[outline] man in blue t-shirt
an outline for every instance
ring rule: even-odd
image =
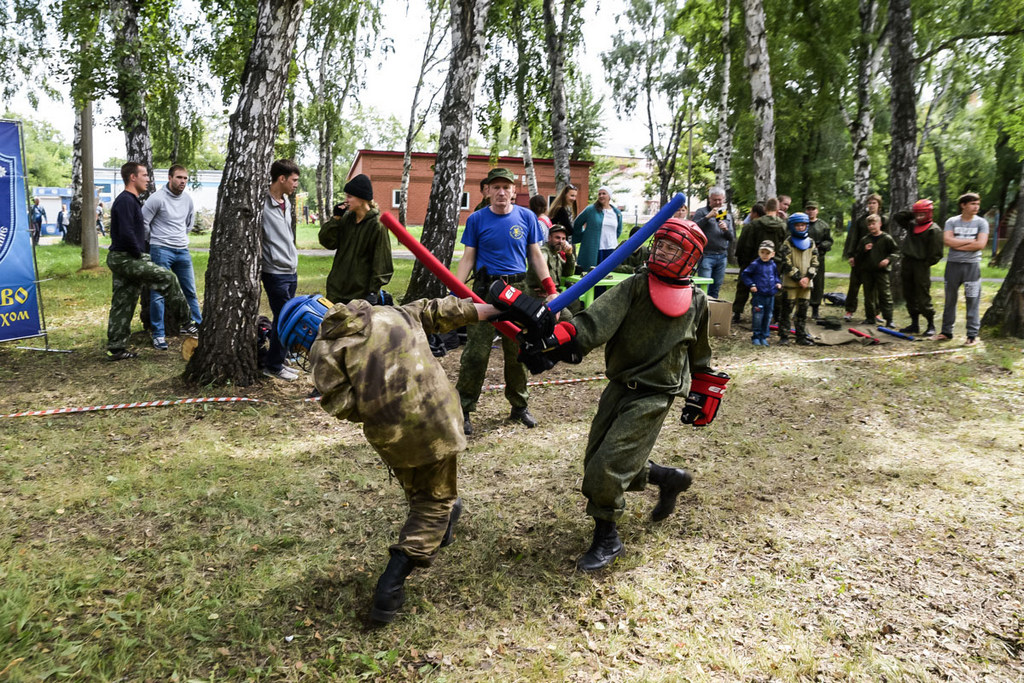
[[[485,180],[489,191],[490,205],[469,215],[462,239],[464,254],[457,268],[456,278],[467,283],[473,273],[473,291],[488,303],[494,303],[489,297],[489,287],[496,280],[519,285],[524,281],[528,262],[538,275],[549,300],[558,294],[540,247],[544,237],[533,212],[514,204],[515,176],[506,168],[493,168]],[[462,354],[457,385],[463,412],[465,434],[473,433],[468,414],[475,411],[486,373],[494,334],[490,325],[476,325],[469,329],[467,344]],[[510,418],[531,428],[538,424],[528,410],[527,369],[517,360],[518,350],[514,341],[502,336],[504,363],[505,395],[512,407]]]

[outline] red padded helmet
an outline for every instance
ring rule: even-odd
[[[654,240],[647,264],[650,272],[661,278],[677,280],[689,277],[702,256],[707,239],[702,230],[693,221],[670,218],[654,233]],[[676,244],[679,252],[668,255],[656,247],[661,239]]]
[[[912,207],[915,217],[915,233],[923,232],[933,221],[933,202],[928,199],[921,199],[914,203]]]

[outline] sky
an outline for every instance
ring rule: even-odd
[[[394,114],[402,123],[407,121],[425,37],[421,33],[426,23],[425,3],[384,0],[384,31],[393,41],[394,50],[380,63],[375,63],[368,68],[366,89],[360,94],[363,104],[371,105],[384,114]],[[578,62],[589,75],[598,94],[605,97],[605,124],[608,131],[600,153],[612,155],[627,155],[630,149],[639,150],[646,142],[646,130],[641,121],[620,122],[616,119],[612,102],[615,96],[605,82],[600,57],[601,52],[611,49],[615,30],[616,5],[606,1],[588,0],[584,13],[584,51]],[[94,104],[94,157],[98,165],[112,157],[125,158],[124,135],[117,128],[118,109],[114,99],[106,98]],[[16,113],[48,121],[62,133],[66,142],[70,144],[73,138],[74,116],[67,98],[63,101],[42,101],[37,112],[32,109],[26,98],[17,98],[10,107]],[[445,73],[435,76],[442,82]],[[437,127],[436,119],[427,126]]]

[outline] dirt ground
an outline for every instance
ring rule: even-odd
[[[578,487],[588,428],[605,381],[535,387],[530,404],[541,425],[531,430],[507,421],[508,406],[496,389],[485,393],[459,471],[466,508],[457,541],[433,567],[409,578],[407,610],[389,630],[367,630],[365,619],[370,592],[404,508],[399,492],[354,425],[336,422],[303,399],[311,387],[305,375],[296,384],[268,383],[244,392],[199,390],[198,395],[242,393],[268,401],[248,406],[179,407],[1,422],[4,473],[0,509],[7,581],[17,578],[34,600],[54,600],[68,583],[56,557],[117,570],[78,601],[138,594],[152,625],[130,628],[137,641],[113,671],[86,667],[93,678],[160,679],[180,674],[199,679],[525,681],[1024,680],[1024,475],[1021,467],[1024,364],[1019,341],[985,341],[976,349],[930,342],[759,349],[741,332],[714,340],[716,364],[734,377],[715,424],[700,430],[681,424],[674,406],[652,457],[659,462],[692,470],[695,480],[673,517],[657,525],[648,518],[656,493],[630,494],[621,530],[627,552],[610,570],[589,577],[572,568],[592,531]],[[103,361],[19,355],[17,370],[4,370],[0,411],[108,402],[116,384],[120,401],[197,394],[173,377],[181,358],[144,353],[149,368],[127,378]],[[62,636],[43,634],[33,649],[0,637],[0,669],[20,655],[12,680],[31,680],[57,658]],[[604,369],[597,351],[578,366],[559,365],[541,381],[591,378]],[[119,651],[84,615],[107,613],[87,606],[65,608],[102,653]],[[49,605],[27,621],[54,619],[64,607]],[[441,360],[453,380],[457,375],[458,351]],[[195,583],[195,615],[174,589],[190,594]],[[487,384],[502,377],[496,350]],[[28,386],[46,376],[45,389]]]

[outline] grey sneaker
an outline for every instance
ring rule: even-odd
[[[275,371],[265,368],[263,371],[263,375],[271,377],[275,377],[282,380],[289,381],[295,381],[298,377],[298,373],[291,369],[283,366],[280,370]]]

